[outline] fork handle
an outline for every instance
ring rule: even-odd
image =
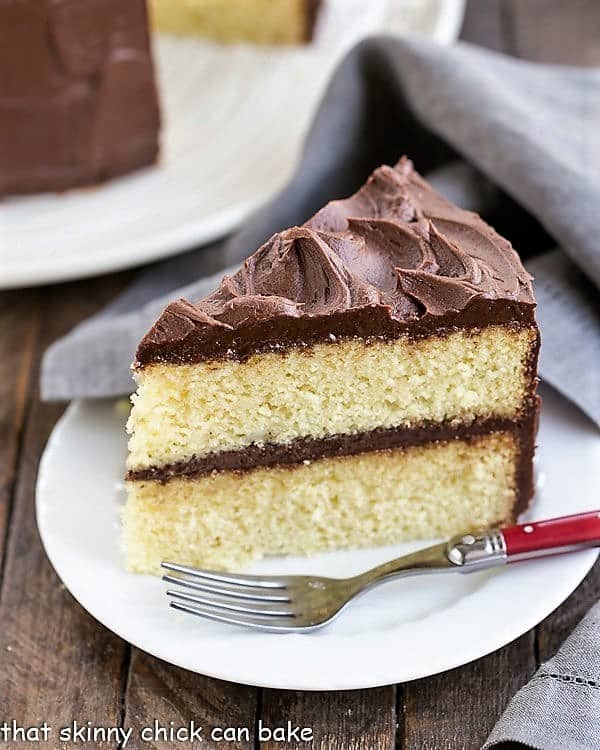
[[[503,529],[493,529],[477,533],[460,535],[449,540],[446,550],[447,558],[463,572],[470,572],[509,563],[597,546],[600,546],[600,511],[594,511],[507,527]]]
[[[382,564],[351,579],[356,592],[398,576],[409,576],[421,573],[444,572],[471,573],[523,560],[586,548],[600,546],[600,510],[507,527],[503,529],[491,529],[456,536],[444,543],[425,548]]]
[[[511,562],[586,548],[600,546],[600,511],[590,512],[555,518],[513,526],[502,530],[506,548],[507,562]]]

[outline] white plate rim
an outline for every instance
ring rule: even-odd
[[[54,258],[51,264],[42,268],[34,261],[4,271],[0,282],[0,289],[11,289],[55,283],[62,283],[132,268],[171,257],[183,252],[219,239],[233,230],[258,207],[261,201],[244,201],[217,212],[208,217],[173,228],[156,236],[132,242],[130,241],[114,245],[101,254],[87,256],[83,252],[75,265],[71,256]]]
[[[501,637],[496,633],[478,633],[479,638],[471,640],[466,648],[463,642],[455,657],[452,653],[434,668],[429,665],[394,675],[393,671],[399,669],[394,661],[391,667],[370,675],[362,674],[351,679],[346,675],[340,678],[335,674],[328,675],[326,679],[319,678],[302,679],[279,672],[276,676],[260,677],[252,666],[241,663],[200,667],[173,655],[168,649],[159,647],[143,633],[131,631],[106,619],[96,607],[83,604],[79,592],[73,589],[68,579],[61,574],[59,561],[55,558],[51,541],[46,536],[43,524],[39,523],[43,484],[52,452],[53,444],[79,407],[77,402],[71,404],[57,423],[41,459],[36,494],[36,510],[41,539],[50,561],[67,589],[93,617],[120,637],[149,654],[180,667],[212,677],[255,686],[279,689],[320,691],[362,689],[418,679],[449,670],[476,660],[510,643],[534,627],[557,608],[581,582],[598,557],[598,549],[585,550],[563,558],[563,569],[560,576],[554,576],[552,589],[534,601],[529,600],[526,612],[519,612],[520,617],[513,620],[505,627]],[[503,587],[510,593],[511,586],[508,577],[516,571],[508,570],[492,579],[495,583],[489,588],[487,584],[479,588],[480,606],[484,609],[495,604],[490,596],[490,588],[496,588],[501,593]],[[294,639],[310,638],[312,634],[287,636],[253,633],[257,638]],[[379,640],[389,641],[385,654],[393,642],[393,634],[386,633]],[[557,563],[553,561],[525,563],[529,566]],[[339,647],[344,640],[352,637],[344,635],[337,637]],[[461,600],[453,608],[462,607]],[[566,564],[569,575],[564,575]],[[351,652],[356,646],[350,645]]]
[[[437,42],[448,44],[454,41],[458,38],[464,18],[466,9],[466,0],[445,0],[440,9],[434,37]]]

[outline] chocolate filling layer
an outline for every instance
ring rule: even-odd
[[[448,423],[424,423],[415,427],[382,428],[353,435],[335,435],[323,439],[299,438],[285,444],[254,444],[242,449],[209,454],[179,462],[129,471],[125,479],[131,481],[157,481],[163,483],[178,477],[194,479],[215,471],[228,471],[243,472],[262,467],[293,465],[325,458],[348,456],[371,451],[390,450],[418,446],[437,441],[445,442],[458,439],[471,441],[494,432],[511,432],[517,435],[520,447],[516,481],[518,492],[518,512],[525,508],[533,492],[532,463],[539,399],[535,399],[533,406],[519,421],[497,417],[476,419],[472,424]]]
[[[304,41],[309,42],[313,39],[317,20],[320,7],[322,3],[322,0],[304,0],[305,27],[304,36]]]

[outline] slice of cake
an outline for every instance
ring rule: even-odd
[[[156,572],[162,559],[211,568],[238,568],[263,555],[296,554],[451,535],[472,528],[511,522],[527,505],[533,493],[532,466],[538,402],[536,368],[539,343],[531,281],[511,245],[478,217],[445,201],[403,159],[394,167],[380,167],[353,197],[328,204],[304,225],[274,235],[211,295],[195,304],[182,300],[171,303],[139,345],[134,369],[138,387],[128,427],[130,433],[124,535],[129,569]]]
[[[248,42],[256,44],[300,44],[311,40],[321,0],[151,0],[151,10],[154,23],[159,30],[182,35],[194,35],[211,38],[219,42]]]
[[[0,194],[60,190],[104,180],[153,163],[158,153],[159,112],[149,40],[145,0],[0,0]]]

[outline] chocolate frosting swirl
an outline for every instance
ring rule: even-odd
[[[244,358],[257,351],[275,350],[352,336],[393,338],[403,334],[418,337],[445,329],[476,327],[489,324],[532,325],[535,303],[530,278],[513,248],[476,214],[461,209],[445,200],[414,170],[411,162],[404,156],[394,168],[384,165],[375,171],[364,186],[350,198],[329,203],[303,225],[276,234],[246,260],[237,274],[224,278],[217,291],[195,304],[181,299],[170,304],[140,344],[137,354],[137,366],[159,361],[182,363],[220,357]]]

